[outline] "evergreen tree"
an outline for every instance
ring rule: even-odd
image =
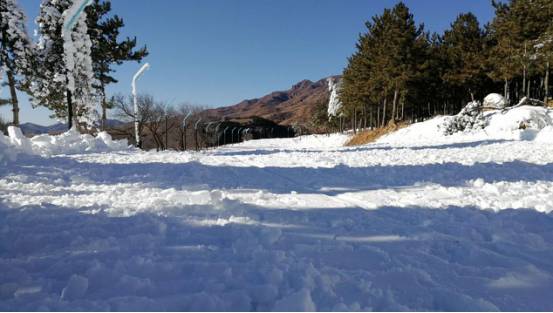
[[[541,80],[539,66],[536,62],[534,44],[553,23],[553,3],[549,0],[512,0],[507,3],[492,1],[496,11],[496,15],[490,26],[491,39],[494,45],[489,62],[492,67],[492,78],[503,78],[507,97],[513,95],[517,98],[524,96],[532,96],[532,90],[538,90],[536,82],[532,87],[532,82]],[[511,88],[514,82],[515,88]]]
[[[34,104],[44,106],[54,111],[55,117],[60,119],[66,118],[70,128],[75,121],[78,126],[84,125],[91,126],[98,120],[98,115],[96,110],[97,96],[93,87],[95,83],[94,73],[92,68],[91,51],[92,43],[87,32],[86,13],[82,13],[73,28],[66,33],[62,30],[67,10],[74,4],[74,0],[43,0],[39,15],[36,21],[39,26],[39,40],[37,52],[37,56],[40,64],[32,87]]]
[[[451,30],[446,30],[444,34],[442,43],[447,61],[447,68],[443,76],[444,81],[449,84],[452,90],[464,89],[474,102],[476,93],[481,98],[486,90],[481,90],[485,84],[485,74],[483,70],[485,62],[485,34],[480,28],[477,18],[471,13],[465,13],[458,16],[451,26]]]
[[[422,26],[416,26],[413,16],[405,4],[399,3],[392,9],[385,9],[382,15],[373,17],[371,22],[366,23],[367,33],[360,36],[357,46],[357,51],[349,60],[348,66],[344,71],[344,80],[343,89],[340,96],[346,110],[354,115],[359,107],[364,108],[368,103],[370,115],[376,109],[376,126],[382,126],[389,120],[404,118],[405,100],[409,98],[410,88],[414,81],[422,77],[421,73],[424,69],[424,61],[427,55],[428,41]]]
[[[2,71],[6,73],[11,99],[3,103],[12,103],[13,120],[13,124],[19,126],[19,108],[17,94],[17,89],[26,91],[32,70],[33,54],[33,48],[26,29],[26,17],[15,0],[0,0],[0,33],[1,37],[0,46],[0,78],[2,75]]]
[[[97,83],[95,86],[101,98],[102,116],[102,128],[104,128],[107,117],[106,111],[110,108],[110,102],[106,100],[106,94],[105,90],[107,85],[113,83],[117,83],[117,80],[110,75],[114,71],[112,66],[121,64],[125,61],[140,61],[149,54],[146,47],[136,49],[137,43],[136,38],[127,38],[119,42],[120,29],[125,26],[123,21],[118,15],[108,16],[111,10],[111,1],[94,0],[93,4],[86,8],[87,18],[88,33],[93,44],[91,52],[94,73]]]

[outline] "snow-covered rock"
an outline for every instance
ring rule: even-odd
[[[483,102],[483,106],[486,107],[490,108],[501,109],[505,108],[506,104],[507,103],[505,99],[502,95],[495,93],[491,93],[484,98]]]

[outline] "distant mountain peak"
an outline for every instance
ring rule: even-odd
[[[207,114],[216,118],[224,116],[228,118],[244,118],[256,116],[271,120],[277,123],[285,125],[290,125],[296,123],[305,123],[310,121],[316,107],[321,102],[328,102],[329,97],[329,93],[327,85],[327,77],[315,82],[305,79],[293,85],[290,89],[283,91],[274,91],[260,98],[245,100],[237,104],[230,106],[207,110]]]

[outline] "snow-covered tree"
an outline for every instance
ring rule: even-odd
[[[127,61],[135,61],[139,62],[148,55],[148,51],[146,47],[137,48],[137,37],[121,39],[121,30],[124,26],[124,22],[122,18],[116,15],[110,15],[111,11],[111,0],[95,0],[86,8],[87,18],[88,33],[93,44],[91,52],[93,67],[98,84],[96,88],[101,98],[102,116],[102,128],[105,128],[107,117],[107,109],[111,109],[107,100],[106,91],[107,85],[118,82],[112,75],[114,65],[120,65]]]
[[[341,111],[342,104],[339,98],[339,91],[341,87],[341,81],[332,77],[328,79],[328,87],[330,94],[327,113],[329,118],[337,117],[341,114],[340,109]]]
[[[19,108],[17,94],[17,89],[25,90],[31,74],[32,67],[33,49],[31,41],[28,36],[25,25],[27,19],[15,0],[0,0],[0,32],[1,37],[0,46],[0,76],[5,73],[11,97],[10,101],[2,101],[3,104],[11,103],[13,114],[13,125],[19,125]]]
[[[57,118],[66,118],[70,127],[74,122],[91,126],[98,120],[98,97],[94,88],[95,82],[91,56],[91,41],[87,32],[86,13],[80,15],[71,29],[65,31],[63,26],[67,19],[72,17],[75,9],[83,1],[75,0],[43,0],[39,16],[36,21],[38,25],[39,39],[37,50],[37,55],[40,64],[39,73],[32,86],[34,104],[45,106],[53,110]]]

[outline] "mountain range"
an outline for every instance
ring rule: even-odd
[[[218,119],[224,117],[231,119],[256,117],[261,117],[282,125],[291,125],[297,123],[301,124],[309,122],[318,104],[327,104],[329,99],[328,85],[327,80],[332,77],[335,78],[340,76],[331,76],[314,82],[309,80],[303,80],[293,85],[290,89],[283,91],[275,91],[259,98],[244,100],[237,104],[229,106],[205,110],[206,115],[213,119]],[[48,126],[44,126],[32,123],[24,123],[19,126],[25,135],[34,135],[52,133],[61,133],[67,129],[66,123],[58,123]],[[108,126],[111,127],[119,126],[125,123],[118,120],[108,119]]]
[[[230,119],[237,118],[244,118],[256,116],[271,120],[279,124],[286,125],[290,125],[296,123],[305,123],[310,120],[318,104],[327,104],[329,99],[328,83],[327,82],[328,77],[314,82],[307,80],[303,80],[284,91],[276,91],[262,97],[253,99],[246,100],[234,105],[207,110],[207,115],[213,117],[225,117]],[[332,76],[335,78],[339,76]]]
[[[48,126],[44,126],[32,123],[21,123],[20,128],[25,135],[53,134],[59,133],[63,132],[67,130],[67,125],[64,123],[58,123]],[[108,119],[107,122],[108,127],[112,127],[117,126],[124,124],[124,123],[118,120],[112,119]]]

